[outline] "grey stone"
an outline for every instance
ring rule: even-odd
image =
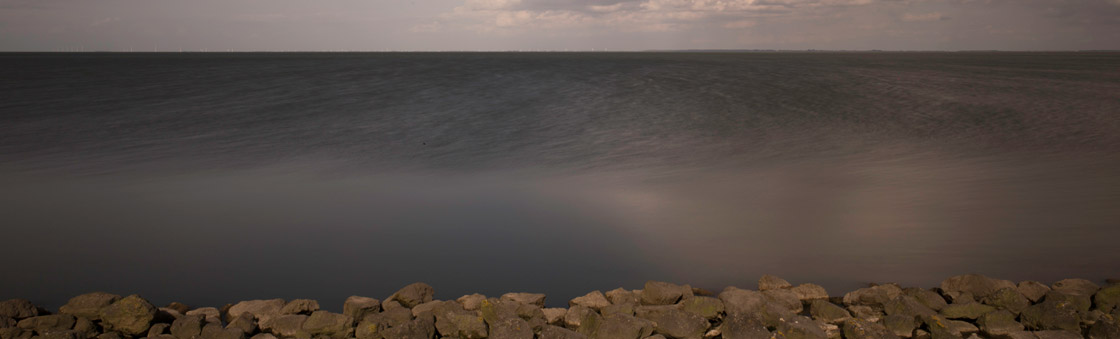
[[[997,279],[981,275],[973,274],[954,276],[943,281],[940,286],[942,293],[954,301],[963,293],[969,293],[975,298],[983,298],[1003,288],[1015,288],[1016,286],[1012,281]]]
[[[897,338],[899,337],[882,325],[864,320],[855,318],[849,318],[843,322],[843,332],[844,338],[851,339],[874,339]]]
[[[1006,336],[1014,332],[1018,332],[1023,330],[1024,326],[1015,320],[1015,314],[1007,310],[1001,310],[985,314],[978,319],[977,323],[981,332],[993,337]]]
[[[284,315],[293,314],[304,314],[309,315],[320,309],[318,302],[316,300],[306,299],[295,299],[286,303],[280,310],[280,314]]]
[[[719,329],[723,339],[770,339],[771,333],[758,318],[745,313],[736,313],[734,314],[729,314],[724,320]]]
[[[1037,302],[1043,298],[1050,290],[1050,287],[1037,281],[1023,281],[1018,283],[1016,289],[1028,299],[1032,302]]]
[[[271,333],[280,337],[292,337],[297,335],[302,328],[303,324],[307,319],[308,315],[278,315],[269,318],[268,320],[259,322],[259,326],[262,331]]]
[[[252,314],[257,320],[260,325],[279,314],[281,308],[287,303],[282,299],[270,299],[268,300],[258,300],[242,301],[231,306],[227,312],[227,320],[231,320],[239,316],[244,313]]]
[[[534,337],[533,329],[530,327],[529,323],[522,319],[518,318],[511,318],[500,321],[490,328],[490,338],[495,339],[533,339]]]
[[[183,314],[188,316],[193,315],[197,315],[202,316],[204,321],[210,323],[221,323],[221,317],[220,312],[217,308],[211,307],[204,307],[192,310],[191,310]]]
[[[25,299],[11,299],[0,302],[0,317],[5,317],[19,320],[36,316],[39,314],[38,309],[29,301]]]
[[[575,306],[577,305],[587,307],[592,309],[599,310],[612,304],[601,291],[595,290],[585,295],[573,299],[569,301],[569,306]]]
[[[723,302],[716,298],[704,296],[695,297],[683,300],[677,305],[680,310],[698,315],[707,319],[714,319],[718,318],[720,314],[724,312]]]
[[[108,306],[101,309],[99,318],[103,327],[109,331],[115,331],[132,336],[138,336],[147,332],[156,315],[156,308],[147,301],[137,295],[130,295],[119,300]]]
[[[766,302],[766,298],[760,292],[749,290],[745,290],[734,287],[727,287],[724,291],[719,294],[719,299],[723,302],[726,313],[754,313],[761,309]]]
[[[901,338],[909,338],[913,336],[913,333],[920,323],[915,316],[899,315],[888,315],[883,318],[882,325],[892,333]]]
[[[636,304],[640,303],[640,293],[639,293],[621,288],[616,289],[612,290],[605,293],[606,298],[613,304]]]
[[[585,335],[579,333],[562,327],[549,325],[544,327],[541,331],[539,335],[539,339],[588,339]]]
[[[761,292],[768,303],[779,305],[793,313],[799,313],[804,309],[800,299],[796,294],[789,289],[772,289]]]
[[[170,325],[169,330],[171,335],[179,339],[192,339],[201,337],[202,329],[205,324],[203,316],[199,315],[191,315],[189,316],[184,316],[177,319]]]
[[[1051,289],[1054,290],[1063,292],[1067,294],[1086,295],[1092,296],[1094,294],[1100,289],[1100,286],[1086,279],[1064,279],[1051,285]]]
[[[951,304],[941,310],[940,314],[945,317],[951,319],[976,319],[985,314],[996,310],[996,308],[991,306],[975,302],[971,303],[963,304]]]
[[[805,283],[792,288],[791,291],[803,302],[809,302],[820,299],[828,299],[829,296],[826,290],[821,286],[809,283]]]
[[[831,324],[840,324],[851,317],[851,314],[846,310],[826,300],[814,300],[810,305],[810,313],[813,318]]]
[[[785,280],[779,277],[771,275],[764,275],[759,279],[758,286],[758,291],[764,291],[778,289],[785,289],[792,288],[792,284]]]
[[[882,309],[883,304],[896,298],[902,294],[901,288],[893,284],[884,284],[856,290],[845,294],[842,301],[846,305],[863,305],[870,306],[877,309]]]
[[[242,331],[246,335],[253,335],[257,331],[258,327],[256,320],[252,314],[244,313],[239,316],[230,322],[226,327],[228,329],[233,328]]]
[[[398,301],[403,307],[411,308],[420,304],[432,301],[434,294],[434,289],[429,285],[421,282],[417,282],[403,287],[385,300]]]
[[[481,306],[482,301],[487,299],[485,295],[477,294],[465,295],[456,300],[461,303],[466,310],[478,310]]]
[[[683,298],[692,296],[692,290],[690,286],[686,285],[678,285],[666,282],[651,281],[647,281],[641,293],[640,298],[641,304],[646,305],[668,305],[675,304]]]
[[[1120,284],[1114,284],[1101,289],[1093,295],[1093,301],[1097,309],[1103,312],[1111,312],[1120,306]]]
[[[108,306],[122,298],[118,295],[102,292],[94,292],[76,296],[72,298],[64,305],[60,307],[59,312],[93,320],[99,320],[100,313],[101,309]]]
[[[535,305],[543,308],[546,296],[547,295],[538,293],[531,293],[519,292],[517,293],[507,293],[502,295],[500,299],[510,301],[526,304]]]
[[[949,304],[945,300],[941,295],[936,292],[925,289],[917,288],[907,288],[903,290],[903,294],[915,298],[918,302],[935,311],[939,311]]]
[[[565,308],[545,308],[541,310],[545,317],[546,323],[553,325],[562,325],[565,316],[568,310]]]
[[[662,305],[660,306],[642,306],[635,309],[636,317],[653,322],[655,331],[672,338],[700,338],[707,330],[709,326],[708,319],[697,314],[681,311],[674,305]]]

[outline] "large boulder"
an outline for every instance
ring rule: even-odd
[[[985,314],[996,310],[996,308],[991,306],[975,302],[962,304],[951,304],[941,310],[940,314],[949,319],[976,319]]]
[[[734,314],[729,314],[724,320],[719,329],[723,339],[767,339],[771,338],[771,333],[762,322],[760,319],[745,313],[736,313]]]
[[[598,316],[596,313],[592,312],[584,316],[579,327],[578,332],[594,339],[638,339],[648,337],[652,332],[654,327],[652,323],[646,320],[622,314],[615,313],[604,316]]]
[[[285,304],[280,310],[280,314],[286,315],[289,314],[305,314],[309,315],[320,309],[318,302],[316,300],[306,299],[294,299]]]
[[[605,293],[606,298],[613,304],[636,304],[640,303],[640,297],[641,293],[639,292],[628,290],[621,288],[616,289],[612,290]]]
[[[432,339],[435,334],[434,318],[431,314],[426,314],[401,325],[385,329],[380,332],[385,339]]]
[[[392,309],[379,313],[367,314],[359,323],[356,333],[364,330],[366,333],[375,337],[380,335],[379,331],[387,328],[399,326],[413,320],[413,316],[410,310],[406,308],[401,307]]]
[[[191,339],[200,338],[203,328],[206,323],[201,315],[191,315],[189,316],[184,316],[177,319],[170,325],[169,330],[171,335],[179,339]]]
[[[806,283],[807,284],[802,284],[792,288],[791,291],[803,302],[808,302],[820,299],[828,299],[829,297],[828,293],[822,286]]]
[[[561,327],[549,325],[544,327],[541,331],[539,335],[539,339],[587,339],[586,336],[577,332]]]
[[[638,318],[645,319],[653,322],[655,331],[668,337],[673,338],[701,338],[710,325],[707,318],[693,313],[681,311],[675,305],[663,305],[661,306],[643,306],[635,308],[635,313]]]
[[[595,313],[594,310],[589,309],[588,307],[578,306],[573,306],[568,309],[564,317],[564,325],[571,329],[578,329],[581,327],[583,320]]]
[[[1043,298],[1050,290],[1050,287],[1037,281],[1023,281],[1017,284],[1016,289],[1028,299],[1032,302],[1037,302]]]
[[[108,306],[121,299],[119,295],[102,292],[93,292],[76,296],[70,299],[67,304],[60,307],[60,313],[71,314],[75,316],[95,320],[99,319],[101,309]]]
[[[677,305],[680,310],[698,315],[708,319],[714,319],[718,318],[720,314],[724,312],[723,302],[716,298],[704,296],[699,296],[683,300]]]
[[[518,309],[522,304],[515,301],[495,299],[491,298],[483,301],[479,310],[481,317],[485,320],[488,325],[493,326],[501,320],[520,317],[518,315]],[[570,308],[574,309],[575,307]]]
[[[283,299],[271,299],[267,300],[257,300],[243,301],[235,304],[230,307],[227,312],[227,320],[231,320],[245,313],[251,314],[258,320],[258,324],[262,324],[274,317],[279,315],[281,310],[286,303]]]
[[[1096,293],[1100,286],[1086,279],[1064,279],[1051,285],[1052,290],[1059,291],[1067,294],[1084,295],[1088,295],[1090,296]]]
[[[968,293],[977,298],[983,298],[1003,288],[1016,288],[1016,284],[1008,280],[1002,280],[975,274],[955,276],[943,281],[940,286],[941,292],[951,299],[955,301],[964,293]]]
[[[119,332],[123,334],[134,336],[138,336],[147,332],[156,314],[156,308],[151,304],[137,295],[131,295],[115,302],[101,309],[99,315],[102,325],[106,330]]]
[[[1046,302],[1033,305],[1025,309],[1020,315],[1020,322],[1028,328],[1034,330],[1056,330],[1079,331],[1081,319],[1077,308],[1074,304],[1066,302]]]
[[[814,300],[810,305],[810,313],[814,319],[827,323],[834,324],[839,324],[852,317],[851,314],[845,309],[826,300]]]
[[[302,330],[304,322],[310,317],[306,315],[279,315],[268,318],[268,320],[260,322],[259,326],[262,331],[270,333],[282,338],[296,336]]]
[[[1023,330],[1024,326],[1015,320],[1015,314],[1007,310],[1000,310],[982,315],[977,321],[980,331],[991,337],[1004,337]]]
[[[236,318],[232,321],[230,321],[226,328],[231,328],[236,329],[242,331],[246,335],[252,335],[257,331],[258,327],[255,317],[248,313],[244,313]]]
[[[930,290],[918,288],[907,288],[903,290],[903,294],[915,298],[918,302],[935,311],[939,311],[943,308],[948,305],[945,299],[938,293]]]
[[[33,317],[39,314],[38,309],[29,301],[25,299],[11,299],[0,302],[0,317],[5,317],[17,320]]]
[[[846,305],[865,305],[877,309],[882,309],[884,304],[896,298],[902,294],[901,288],[894,284],[884,284],[856,290],[848,293],[843,296],[843,303]]]
[[[519,303],[526,304],[535,305],[539,307],[543,307],[545,302],[546,295],[538,293],[529,293],[519,292],[517,293],[507,293],[502,295],[500,299],[507,301],[511,301]]]
[[[1111,312],[1120,306],[1120,284],[1115,284],[1101,289],[1093,295],[1093,302],[1096,307],[1096,309],[1102,312]]]
[[[475,294],[461,296],[460,298],[456,299],[466,310],[478,310],[481,306],[482,301],[488,299],[485,295],[475,293]]]
[[[800,313],[803,309],[802,303],[799,297],[789,289],[772,289],[761,292],[768,303],[779,305],[793,313]]]
[[[912,316],[898,315],[887,315],[882,320],[882,324],[885,328],[898,337],[909,338],[913,336],[913,332],[920,324],[916,317]]]
[[[686,285],[678,285],[666,282],[651,281],[647,281],[641,293],[640,298],[641,304],[646,305],[668,305],[675,304],[683,298],[692,296],[692,290],[690,286]]]
[[[1120,320],[1110,315],[1105,315],[1090,327],[1086,338],[1093,339],[1109,339],[1120,338]]]
[[[442,337],[452,337],[464,339],[476,339],[488,337],[488,327],[484,320],[473,312],[464,310],[461,312],[456,311],[441,313],[436,315],[436,321],[435,325],[438,332]]]
[[[302,326],[302,331],[314,337],[324,336],[335,339],[344,339],[351,335],[353,328],[351,327],[352,319],[345,315],[319,310],[312,313],[304,322]]]
[[[794,287],[789,282],[779,277],[771,275],[763,275],[760,279],[758,283],[758,291],[764,291],[778,289],[786,289]]]
[[[427,284],[420,282],[410,284],[402,288],[386,299],[388,301],[398,301],[403,307],[411,308],[420,304],[432,301],[434,294],[434,288]]]
[[[601,310],[603,308],[611,305],[611,303],[601,291],[595,290],[583,296],[577,297],[569,301],[569,306],[575,306],[577,305],[586,307],[597,310]]]
[[[727,287],[724,291],[719,294],[719,299],[723,302],[725,310],[728,314],[735,313],[754,313],[761,309],[767,303],[766,299],[761,292],[749,290],[745,290],[734,287]]]
[[[500,321],[490,328],[490,338],[495,339],[534,339],[534,333],[532,327],[525,320],[518,318],[511,318]]]
[[[844,338],[851,339],[878,339],[897,338],[899,337],[882,325],[864,320],[855,318],[849,318],[843,322],[843,332]]]
[[[913,318],[923,315],[932,315],[937,313],[937,312],[918,301],[917,298],[907,295],[900,295],[900,296],[884,304],[884,312],[888,315],[901,315]]]
[[[547,324],[556,325],[562,325],[565,316],[567,312],[567,308],[543,308],[542,311]]]
[[[376,313],[380,311],[380,301],[377,299],[360,296],[350,296],[344,301],[343,314],[348,316],[355,320],[363,319],[366,314]]]
[[[1008,310],[1014,314],[1018,314],[1027,307],[1031,305],[1029,300],[1019,292],[1017,288],[1003,288],[986,297],[981,300],[984,304],[990,305],[998,309]]]
[[[36,316],[20,320],[17,324],[18,328],[28,331],[33,331],[40,334],[52,331],[67,330],[72,329],[76,322],[76,318],[68,314],[59,314],[57,315],[50,315]]]
[[[823,330],[822,325],[805,316],[795,315],[781,319],[774,333],[782,338],[795,339],[824,339],[828,338],[827,333]]]
[[[187,312],[183,315],[197,315],[202,316],[205,321],[209,323],[216,323],[220,324],[221,322],[220,310],[216,308],[212,307],[201,307]]]

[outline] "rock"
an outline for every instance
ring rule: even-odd
[[[1037,302],[1050,291],[1050,287],[1037,281],[1022,281],[1017,285],[1016,289],[1028,299],[1032,302]]]
[[[577,305],[587,307],[595,310],[599,310],[603,308],[611,305],[611,303],[601,291],[595,290],[583,296],[575,298],[569,301],[569,306],[575,306]]]
[[[418,282],[406,286],[402,288],[385,300],[400,302],[399,303],[404,307],[411,308],[420,304],[432,301],[434,294],[434,289],[428,284]]]
[[[97,336],[97,339],[122,339],[122,337],[119,333],[113,332],[108,332]]]
[[[924,323],[930,334],[930,337],[935,339],[948,338],[961,338],[962,334],[957,326],[949,320],[939,315],[933,315],[931,316],[921,316],[920,318],[923,324]],[[916,334],[915,337],[919,337]]]
[[[913,336],[913,332],[920,324],[915,316],[900,315],[897,314],[893,315],[888,315],[883,318],[882,325],[891,333],[902,338],[909,338]]]
[[[17,327],[8,327],[6,328],[0,328],[0,339],[29,339],[35,334],[30,331],[26,331]]]
[[[148,337],[154,337],[163,334],[170,334],[169,330],[170,324],[158,323],[160,324],[154,324],[150,326],[149,330],[146,335]],[[88,338],[87,336],[82,338]]]
[[[924,315],[932,315],[937,314],[937,312],[921,303],[914,297],[907,295],[900,295],[900,296],[884,304],[884,312],[888,315],[901,315],[913,318]]]
[[[302,323],[302,330],[313,337],[324,336],[336,339],[346,339],[352,332],[351,324],[354,321],[346,315],[319,310],[314,312]]]
[[[543,307],[544,305],[546,295],[537,293],[525,293],[507,293],[502,295],[501,298],[503,300],[512,301],[525,304],[535,305],[539,307]]]
[[[693,313],[681,311],[674,305],[665,305],[661,306],[642,306],[635,309],[636,317],[652,321],[656,332],[672,338],[700,338],[707,331],[709,324],[707,318]]]
[[[652,332],[654,327],[651,322],[631,316],[620,314],[612,314],[600,317],[596,317],[593,312],[582,320],[578,332],[591,338],[600,339],[639,339],[649,336]]]
[[[76,296],[70,299],[67,304],[60,307],[59,312],[93,320],[99,320],[100,313],[101,309],[108,306],[121,299],[121,296],[103,292],[93,292]]]
[[[209,323],[202,330],[201,338],[210,339],[245,339],[245,334],[239,330],[235,329],[226,329],[222,327],[220,323]]]
[[[450,307],[455,308],[462,309],[461,305],[453,301],[449,301],[433,300],[433,301],[421,304],[414,307],[411,310],[412,315],[415,317],[425,312],[432,312],[437,308],[448,308],[444,304],[451,303]]]
[[[262,324],[274,317],[278,315],[281,309],[287,303],[282,299],[271,299],[267,300],[256,300],[244,301],[237,303],[230,307],[227,313],[227,320],[231,320],[239,316],[244,313],[248,313],[254,316],[257,320],[258,324]]]
[[[556,326],[549,325],[544,327],[541,331],[539,335],[539,339],[587,339],[586,336],[575,331]]]
[[[762,291],[763,296],[767,301],[767,302],[782,306],[793,313],[800,313],[803,309],[803,305],[797,295],[789,289],[772,289],[770,290]]]
[[[1079,339],[1084,338],[1077,332],[1070,331],[1052,330],[1047,331],[1036,331],[1031,333],[1037,338],[1040,339]]]
[[[189,306],[179,302],[172,302],[162,308],[166,308],[174,310],[181,314],[184,314],[191,310]]]
[[[477,294],[465,295],[457,299],[458,302],[461,303],[466,310],[478,310],[481,306],[481,302],[486,299],[487,299],[485,295]]]
[[[1096,309],[1106,313],[1117,309],[1120,304],[1120,284],[1114,284],[1101,289],[1093,295],[1093,301],[1096,306]]]
[[[515,301],[494,299],[492,298],[483,301],[479,310],[480,314],[487,324],[491,326],[495,325],[498,321],[506,319],[518,317],[518,309],[521,303]]]
[[[623,314],[633,316],[634,314],[634,308],[638,306],[635,304],[613,304],[604,308],[599,311],[603,315],[615,313]]]
[[[766,302],[766,298],[761,293],[756,291],[739,289],[735,287],[727,287],[724,291],[719,294],[719,299],[723,302],[726,313],[754,313],[761,309]]]
[[[665,282],[651,281],[647,281],[640,295],[640,302],[644,305],[668,305],[675,304],[685,296],[692,297],[692,288],[687,285],[678,285]]]
[[[276,339],[278,338],[273,335],[268,333],[261,333],[259,334],[255,335],[250,339]]]
[[[719,329],[723,339],[770,339],[771,333],[759,319],[745,313],[736,313],[734,314],[729,314],[724,320]]]
[[[885,327],[879,324],[855,318],[849,318],[843,322],[843,332],[844,338],[851,339],[874,339],[897,338],[899,337],[890,331]]]
[[[8,317],[0,317],[0,328],[5,328],[16,327],[17,322],[15,319]]]
[[[374,333],[382,329],[399,326],[413,320],[413,316],[410,309],[399,307],[398,308],[390,309],[379,313],[367,314],[359,323],[365,323],[366,329],[370,329],[371,325]]]
[[[724,312],[723,302],[716,298],[703,296],[699,296],[683,300],[677,305],[680,310],[686,312],[693,313],[710,320],[718,318],[720,314]]]
[[[822,286],[806,283],[807,284],[802,284],[792,288],[791,291],[803,302],[808,302],[820,299],[828,299],[829,297],[828,293]]]
[[[776,276],[770,275],[763,275],[760,279],[758,283],[758,290],[763,291],[779,289],[785,289],[792,288],[792,284],[785,280]]]
[[[1105,315],[1089,328],[1087,334],[1087,338],[1091,339],[1120,338],[1120,320],[1110,315]]]
[[[200,337],[202,329],[205,324],[203,316],[199,315],[182,316],[172,323],[169,328],[170,334],[179,339],[192,339]]]
[[[1074,304],[1067,302],[1047,300],[1042,303],[1033,305],[1025,309],[1020,315],[1020,322],[1028,328],[1035,330],[1059,330],[1080,331],[1080,321],[1081,321],[1077,308]],[[1051,292],[1046,299],[1055,294]]]
[[[974,325],[966,321],[953,320],[949,320],[948,323],[950,330],[965,335],[979,332],[979,329]]]
[[[386,329],[381,332],[385,339],[432,339],[435,333],[434,322],[434,317],[430,315],[424,315],[404,324]]]
[[[977,323],[979,326],[980,331],[991,337],[1007,336],[1014,332],[1018,332],[1023,330],[1024,326],[1015,320],[1015,314],[1007,310],[1001,310],[985,314],[978,319]]]
[[[1098,285],[1088,280],[1082,279],[1064,279],[1051,285],[1052,290],[1063,292],[1067,294],[1084,295],[1088,295],[1090,296],[1096,293],[1100,288]]]
[[[541,310],[544,315],[547,324],[554,325],[562,325],[564,318],[568,310],[564,308],[545,308]]]
[[[348,316],[357,321],[364,318],[366,314],[375,313],[380,312],[380,301],[377,299],[360,296],[350,296],[344,301],[343,314]]]
[[[32,317],[38,316],[39,314],[38,308],[29,301],[25,299],[11,299],[0,302],[0,317],[4,317],[11,318],[15,320],[20,320]]]
[[[932,338],[931,333],[923,329],[919,328],[914,331],[913,339],[930,339]]]
[[[155,318],[153,319],[153,323],[163,323],[170,324],[175,320],[185,315],[173,309],[167,308],[157,308]]]
[[[1003,288],[986,297],[981,300],[983,303],[994,307],[998,309],[1004,309],[1010,311],[1014,314],[1018,314],[1031,304],[1029,300],[1019,292],[1017,288]]]
[[[885,284],[866,288],[862,288],[845,294],[842,301],[846,305],[865,305],[877,309],[882,309],[883,304],[896,298],[902,294],[901,288],[893,284]]]
[[[280,314],[284,315],[293,314],[305,314],[309,315],[320,309],[317,301],[309,299],[294,299],[285,304],[280,310]]]
[[[852,305],[847,307],[847,308],[855,318],[857,318],[871,322],[876,322],[884,316],[884,312],[865,305]]]
[[[533,330],[527,322],[519,318],[511,318],[500,321],[490,329],[490,338],[495,339],[533,339],[534,335]]]
[[[805,316],[794,315],[781,321],[775,330],[775,335],[780,335],[784,338],[795,339],[828,339],[827,335],[820,324]]]
[[[59,314],[57,315],[45,315],[26,318],[17,322],[17,327],[23,330],[32,331],[39,333],[43,333],[51,331],[67,330],[72,329],[76,322],[76,318],[68,314]]]
[[[488,328],[486,322],[474,312],[465,310],[455,311],[444,312],[437,314],[435,326],[439,334],[443,337],[454,337],[464,339],[473,339],[484,338],[488,336]]]
[[[589,313],[593,313],[594,311],[586,307],[576,305],[569,308],[566,313],[564,319],[564,323],[567,327],[572,329],[576,329],[580,328],[582,324],[582,320],[587,317]]]
[[[398,308],[405,308],[401,303],[395,300],[386,300],[382,301],[381,306],[382,311],[385,311]]]
[[[233,328],[242,331],[246,335],[252,335],[257,331],[258,327],[256,320],[252,314],[244,313],[239,316],[230,322],[226,327],[228,329]]]
[[[220,312],[217,308],[211,307],[204,307],[196,309],[187,312],[185,315],[197,315],[202,316],[204,321],[210,323],[216,323],[221,324],[221,319]]]
[[[948,305],[945,299],[939,294],[933,291],[919,288],[908,288],[903,290],[903,294],[915,298],[918,302],[935,311],[939,311],[943,308]]]
[[[288,337],[292,337],[299,333],[303,326],[303,323],[310,317],[306,315],[276,315],[265,321],[260,322],[259,326],[262,331],[271,333],[281,338]]]
[[[951,319],[976,319],[985,314],[996,310],[994,307],[974,302],[973,303],[961,304],[951,304],[941,310],[940,314],[945,317]]]
[[[826,323],[835,324],[840,324],[851,317],[851,314],[846,310],[826,300],[814,300],[810,305],[810,313],[814,319],[816,319]]]
[[[156,308],[147,301],[141,298],[137,295],[130,295],[119,300],[101,309],[99,318],[103,327],[109,331],[115,331],[132,336],[138,336],[147,332],[156,314]]]
[[[640,294],[633,291],[627,290],[620,288],[615,289],[605,293],[606,298],[613,304],[636,304],[640,303]]]
[[[954,276],[943,281],[940,286],[941,292],[946,296],[955,301],[963,293],[969,293],[975,298],[983,298],[1003,288],[1016,288],[1015,284],[1011,281],[992,278],[981,275],[973,274]]]

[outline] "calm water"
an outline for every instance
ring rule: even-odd
[[[53,308],[75,294],[96,290],[140,294],[160,304],[174,300],[204,306],[257,298],[316,298],[333,310],[350,294],[384,297],[409,282],[424,281],[436,286],[437,298],[452,299],[467,293],[544,292],[554,306],[593,289],[638,288],[649,278],[717,289],[730,285],[753,288],[761,273],[778,274],[795,283],[817,281],[836,295],[870,281],[929,287],[952,275],[973,272],[1017,280],[1102,279],[1120,274],[1120,53],[754,53],[730,54],[640,53],[383,54],[0,54],[0,224],[2,228],[0,299],[23,297]]]

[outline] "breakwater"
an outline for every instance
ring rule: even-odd
[[[218,307],[191,307],[177,302],[159,308],[137,295],[123,296],[100,292],[77,295],[55,312],[35,306],[30,300],[13,299],[0,302],[0,339],[60,338],[259,339],[292,338],[422,339],[445,338],[474,339],[589,339],[892,338],[1012,338],[1016,339],[1099,338],[1120,338],[1120,281],[1110,280],[1102,284],[1082,279],[1067,279],[1048,284],[1032,281],[1015,282],[978,275],[965,275],[950,277],[934,288],[903,287],[896,284],[878,284],[842,294],[831,294],[821,286],[809,283],[794,285],[781,278],[767,275],[760,279],[756,290],[729,287],[718,293],[667,282],[649,281],[639,290],[618,289],[592,292],[568,301],[569,308],[546,308],[544,293],[508,293],[495,298],[473,293],[450,300],[436,300],[434,288],[424,283],[411,284],[382,299],[355,296],[345,299],[342,314],[321,310],[318,301],[308,299],[243,301]]]

